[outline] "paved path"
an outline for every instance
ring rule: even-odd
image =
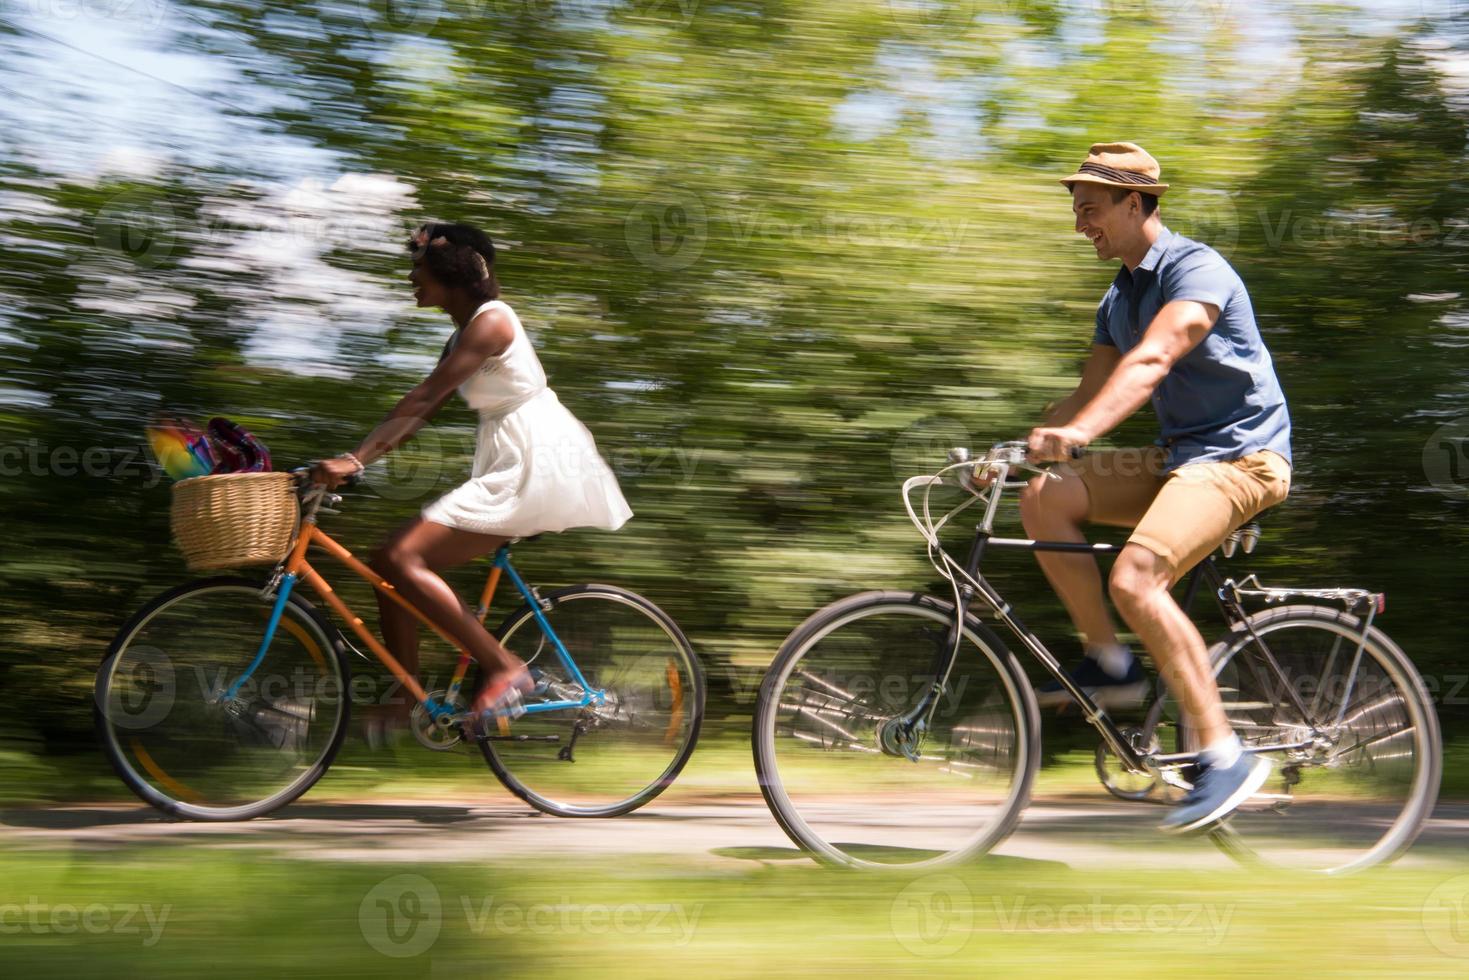
[[[611,820],[565,820],[533,813],[510,797],[496,796],[462,805],[409,800],[386,802],[299,802],[272,816],[242,823],[216,824],[170,821],[141,804],[0,810],[0,843],[9,848],[70,848],[130,850],[184,843],[268,851],[306,859],[385,862],[470,861],[526,852],[616,856],[636,854],[678,856],[723,866],[804,859],[775,824],[759,796],[658,800],[642,811]],[[995,853],[1012,859],[1043,860],[1081,868],[1224,868],[1233,863],[1206,839],[1180,840],[1164,837],[1153,828],[1162,811],[1153,805],[1124,803],[1104,798],[1045,798],[1032,803],[1016,832]],[[1448,865],[1461,860],[1469,833],[1469,804],[1441,804],[1414,848],[1401,861],[1414,865]]]

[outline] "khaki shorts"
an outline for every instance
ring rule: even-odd
[[[1271,450],[1261,450],[1233,460],[1190,463],[1164,474],[1166,450],[1153,445],[1143,449],[1098,450],[1067,466],[1080,475],[1089,493],[1088,520],[1096,523],[1135,528],[1128,540],[1162,557],[1171,567],[1175,581],[1214,550],[1242,523],[1288,497],[1292,468],[1285,458]]]

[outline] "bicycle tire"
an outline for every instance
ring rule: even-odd
[[[139,609],[117,633],[99,665],[94,690],[94,722],[103,751],[115,772],[137,797],[170,816],[201,821],[233,821],[251,819],[279,809],[301,796],[324,775],[339,751],[348,727],[350,670],[335,628],[308,600],[293,593],[288,600],[289,613],[281,619],[310,632],[310,638],[338,675],[337,719],[319,755],[282,789],[262,800],[230,806],[203,806],[159,790],[157,776],[151,781],[135,769],[105,706],[109,704],[117,665],[135,637],[161,613],[172,608],[190,596],[221,591],[235,596],[260,595],[262,581],[232,576],[219,576],[187,582],[158,596]]]
[[[848,624],[886,612],[919,617],[940,624],[953,624],[954,604],[932,596],[912,592],[876,591],[852,595],[818,610],[790,634],[772,662],[761,685],[752,730],[754,764],[763,797],[778,825],[795,844],[820,863],[835,867],[912,872],[960,863],[992,850],[1012,832],[1030,796],[1040,759],[1040,716],[1034,693],[1021,667],[1004,642],[976,618],[966,612],[963,634],[973,647],[980,649],[1002,684],[1004,700],[999,716],[1014,723],[1014,749],[1020,757],[1013,767],[1013,781],[991,824],[957,849],[926,860],[891,862],[868,860],[825,839],[807,822],[791,799],[780,772],[776,733],[785,683],[814,645]]]
[[[1417,669],[1403,651],[1375,625],[1369,630],[1365,649],[1401,694],[1410,719],[1416,750],[1412,786],[1401,809],[1385,832],[1360,855],[1343,863],[1322,867],[1296,868],[1329,875],[1345,875],[1390,862],[1403,853],[1418,836],[1437,799],[1442,770],[1442,746],[1437,717]],[[1269,647],[1271,635],[1293,628],[1333,631],[1354,645],[1362,633],[1362,619],[1343,611],[1315,604],[1294,604],[1260,611],[1250,616],[1246,624],[1236,624],[1226,636],[1211,646],[1209,656],[1216,678],[1253,640],[1250,629],[1262,634]],[[1264,855],[1258,843],[1250,844],[1250,830],[1237,814],[1212,830],[1211,836],[1218,846],[1237,861],[1250,866],[1282,864]],[[1153,734],[1162,722],[1170,700],[1160,697],[1150,710],[1146,730]],[[1197,750],[1185,728],[1180,730],[1181,751]]]
[[[573,648],[572,655],[594,689],[598,687],[601,652],[579,642],[583,638],[566,634],[565,623],[558,628],[558,611],[578,609],[583,613],[594,607],[575,605],[601,599],[611,604],[602,609],[635,610],[669,640],[668,647],[654,656],[666,656],[670,665],[658,665],[646,656],[639,664],[647,677],[649,670],[672,670],[678,679],[677,691],[669,679],[669,719],[665,734],[677,723],[677,746],[661,764],[662,750],[654,750],[660,770],[645,781],[637,776],[635,790],[611,799],[596,799],[598,790],[589,790],[580,802],[567,798],[579,791],[572,786],[555,790],[556,775],[571,776],[566,767],[553,765],[548,750],[538,751],[534,745],[555,745],[558,754],[573,742],[518,742],[488,738],[479,741],[483,757],[498,780],[514,795],[541,812],[562,817],[614,817],[636,810],[660,795],[682,771],[695,749],[704,716],[706,689],[703,671],[694,649],[672,618],[649,600],[624,588],[602,584],[581,584],[547,592],[542,596],[543,608],[562,642]],[[606,709],[586,708],[524,715],[504,725],[509,734],[587,721],[593,731],[629,731],[636,727],[629,718],[610,717]],[[532,659],[519,637],[528,636],[544,647],[544,636],[534,624],[535,614],[529,605],[523,605],[507,617],[496,631],[496,638],[529,663]],[[610,686],[619,697],[632,697],[631,691]],[[549,669],[560,669],[552,658]],[[527,746],[526,750],[512,750],[517,745]],[[618,683],[627,681],[626,670]],[[638,628],[648,628],[638,619]],[[637,693],[645,701],[646,691]]]

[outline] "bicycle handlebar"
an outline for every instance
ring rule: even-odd
[[[964,489],[977,495],[981,494],[990,484],[981,485],[975,482],[975,475],[1002,465],[1007,472],[1014,469],[1023,469],[1052,478],[1059,478],[1049,468],[1051,461],[1037,463],[1030,460],[1028,442],[1019,440],[1011,440],[994,444],[987,453],[971,462],[968,448],[962,447],[950,449],[948,455],[948,465],[936,476],[941,481],[944,473],[952,469],[958,469],[957,483]],[[1075,446],[1070,448],[1068,455],[1073,460],[1082,458],[1086,451],[1083,447]],[[1022,481],[1006,481],[1006,486],[1020,486]]]
[[[324,484],[311,481],[310,476],[315,464],[311,463],[289,470],[296,482],[304,518],[314,519],[317,512],[338,513],[330,509],[341,503],[343,498],[340,494],[329,492]],[[351,488],[360,482],[361,474],[359,473],[345,479],[338,487]]]
[[[289,471],[296,479],[300,486],[321,486],[321,484],[312,484],[309,479],[309,475],[319,461],[312,461]],[[360,483],[363,476],[360,472],[345,478],[338,487],[349,489],[354,487]]]

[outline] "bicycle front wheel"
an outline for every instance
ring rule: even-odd
[[[261,596],[261,583],[244,578],[222,577],[189,583],[155,598],[122,628],[101,663],[96,680],[94,714],[103,749],[120,777],[140,798],[171,815],[204,820],[240,820],[262,815],[295,799],[321,777],[339,749],[347,724],[348,667],[333,639],[334,631],[303,598],[290,597],[265,657],[233,694],[227,692],[255,660],[274,602]]]
[[[1218,845],[1244,862],[1332,874],[1351,873],[1393,859],[1415,840],[1437,797],[1442,763],[1438,721],[1417,671],[1401,649],[1374,626],[1364,638],[1359,618],[1324,606],[1294,604],[1257,613],[1247,621],[1263,644],[1241,625],[1209,651],[1226,713],[1239,738],[1275,766],[1269,781],[1213,833]],[[1198,751],[1198,740],[1170,696],[1154,707],[1154,729],[1165,749]]]
[[[691,646],[675,623],[653,603],[631,592],[608,585],[581,585],[546,593],[540,613],[556,639],[546,632],[532,607],[524,606],[506,620],[495,635],[511,652],[527,662],[538,682],[537,692],[526,699],[531,711],[517,719],[500,721],[480,743],[487,763],[505,786],[536,809],[559,816],[606,817],[624,814],[646,804],[670,785],[692,754],[702,722],[705,699],[704,676]],[[556,702],[578,703],[549,711],[537,706]],[[562,658],[558,638],[576,669]]]
[[[1034,695],[1017,662],[997,637],[971,616],[966,618],[957,655],[946,678],[939,675],[951,654],[953,605],[932,597],[909,593],[875,592],[848,597],[814,614],[787,639],[763,681],[752,734],[755,762],[763,794],[779,824],[793,841],[824,863],[861,868],[925,868],[960,861],[989,851],[1010,832],[1029,796],[1039,758],[1039,720]]]

